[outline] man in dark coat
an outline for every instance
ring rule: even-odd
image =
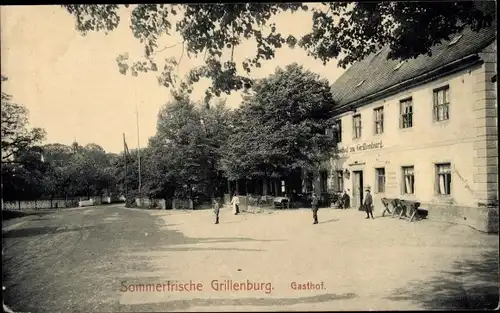
[[[367,215],[366,219],[369,219],[371,215],[372,220],[373,218],[374,220],[373,213],[373,201],[372,196],[369,189],[366,189],[366,194],[364,200],[364,205]]]
[[[311,200],[313,215],[314,223],[312,224],[318,224],[318,218],[317,214],[318,210],[318,202],[319,202],[318,198],[314,192],[312,195],[312,200]]]
[[[350,198],[346,190],[345,189],[341,197],[342,209],[346,209],[350,207]]]

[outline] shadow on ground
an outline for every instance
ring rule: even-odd
[[[325,221],[321,221],[317,224],[323,224],[333,222],[339,221],[339,219],[333,219]]]
[[[194,247],[192,245],[201,244],[235,243],[246,242],[265,242],[286,241],[282,239],[258,239],[242,237],[237,237],[233,238],[229,237],[215,237],[211,238],[191,237],[186,236],[185,234],[177,230],[168,229],[163,227],[163,231],[159,232],[145,233],[142,235],[137,237],[136,240],[145,240],[141,237],[147,237],[147,240],[152,240],[158,244],[150,248],[146,253],[150,252],[169,251],[201,251],[220,250],[245,251],[253,251],[257,252],[268,251],[261,249],[245,249],[236,247],[232,248],[228,248],[206,247],[202,248]],[[129,252],[145,252],[143,246],[128,249]],[[174,247],[179,245],[190,245],[185,247]]]
[[[451,271],[443,271],[437,275],[425,281],[414,281],[409,283],[408,286],[394,291],[388,299],[396,301],[401,300],[408,301],[412,301],[419,305],[424,309],[446,309],[450,310],[465,309],[494,309],[498,306],[499,298],[499,256],[498,251],[492,250],[479,254],[475,260],[460,260],[453,263]]]
[[[325,294],[307,297],[291,298],[248,298],[226,299],[202,299],[198,298],[186,300],[176,300],[154,304],[149,304],[147,309],[159,310],[157,311],[176,310],[187,310],[193,307],[220,306],[287,306],[308,303],[318,303],[339,300],[349,300],[357,297],[357,295],[353,293],[348,293],[346,294]],[[125,305],[121,307],[134,311],[138,311],[145,306],[143,305]]]
[[[9,238],[28,237],[39,236],[49,234],[56,234],[60,233],[80,231],[87,230],[95,226],[88,226],[86,227],[60,228],[61,227],[33,227],[17,229],[8,231],[3,233],[3,238]]]
[[[3,210],[2,211],[2,220],[5,221],[13,219],[21,218],[22,217],[36,215],[41,216],[52,213],[54,212],[46,211],[29,211],[29,212],[17,210],[11,210],[5,209]]]

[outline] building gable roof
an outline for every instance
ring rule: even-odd
[[[496,39],[496,22],[493,27],[485,28],[478,32],[466,29],[461,33],[462,37],[453,45],[448,44],[455,39],[455,37],[432,48],[432,56],[422,55],[414,59],[410,59],[406,61],[398,68],[400,61],[386,59],[389,52],[389,47],[387,46],[377,53],[373,53],[363,60],[355,63],[342,75],[332,84],[331,89],[336,105],[341,106],[345,105],[378,92],[436,69],[467,56],[478,53],[490,44]]]

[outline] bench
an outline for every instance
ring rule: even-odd
[[[273,205],[274,209],[289,209],[290,207],[290,202],[288,198],[284,197],[275,197],[273,201]]]
[[[387,213],[392,214],[391,210],[389,208],[389,204],[391,204],[394,200],[395,199],[383,198],[382,197],[381,201],[384,206],[384,211],[382,212],[382,216],[385,216],[385,212],[389,212]]]
[[[385,216],[385,211],[392,215],[392,217],[398,215],[399,219],[408,218],[411,223],[415,218],[419,219],[426,218],[429,212],[426,209],[420,208],[420,202],[404,200],[402,200],[395,198],[382,198],[381,201],[385,208],[381,216]],[[389,208],[389,204],[391,204],[393,208],[392,214]]]

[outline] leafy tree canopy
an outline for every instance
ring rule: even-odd
[[[231,179],[257,177],[284,177],[299,169],[310,169],[315,168],[334,154],[335,141],[333,137],[328,134],[327,130],[333,128],[333,101],[328,81],[294,63],[283,69],[277,69],[274,74],[257,82],[254,87],[254,92],[235,114],[234,129],[224,148],[223,168]]]
[[[185,93],[176,97],[161,109],[158,116],[157,133],[149,142],[150,155],[144,164],[145,174],[145,185],[151,192],[163,195],[194,196],[198,193],[210,196],[219,191],[222,180],[218,162],[220,158],[222,144],[229,134],[229,122],[230,114],[223,101],[217,103],[215,107],[209,110],[205,108],[200,104],[193,103]]]
[[[476,31],[488,26],[493,21],[495,12],[495,1],[485,2],[465,1],[447,2],[388,1],[382,2],[325,2],[320,5],[312,5],[308,3],[255,3],[165,4],[139,4],[132,10],[130,27],[134,36],[144,44],[144,57],[129,65],[127,53],[117,57],[120,72],[124,74],[129,70],[134,76],[141,72],[159,72],[158,83],[168,87],[176,84],[175,68],[180,61],[173,58],[163,59],[163,68],[157,54],[168,48],[158,46],[158,40],[162,35],[178,32],[183,40],[176,45],[181,45],[188,56],[204,56],[205,65],[191,70],[179,86],[190,92],[192,84],[204,77],[212,79],[212,85],[206,92],[208,100],[211,96],[238,90],[252,83],[249,77],[241,74],[233,58],[234,49],[247,39],[252,39],[258,44],[255,52],[248,51],[250,56],[240,64],[244,72],[250,73],[252,68],[261,66],[261,61],[275,58],[275,50],[287,45],[293,47],[297,45],[307,51],[309,55],[324,62],[337,58],[340,66],[344,67],[361,59],[387,45],[391,48],[388,58],[406,59],[429,53],[432,46],[469,27]],[[83,34],[92,31],[112,31],[120,24],[119,5],[63,5],[76,19],[76,28]],[[273,17],[283,12],[295,12],[311,10],[313,26],[307,34],[300,38],[285,33],[272,22]]]
[[[2,163],[15,161],[15,158],[27,152],[33,152],[33,150],[45,137],[45,130],[38,128],[28,129],[28,109],[23,105],[12,102],[12,96],[3,92],[1,94],[1,143]],[[8,79],[3,75],[1,78],[2,84]]]

